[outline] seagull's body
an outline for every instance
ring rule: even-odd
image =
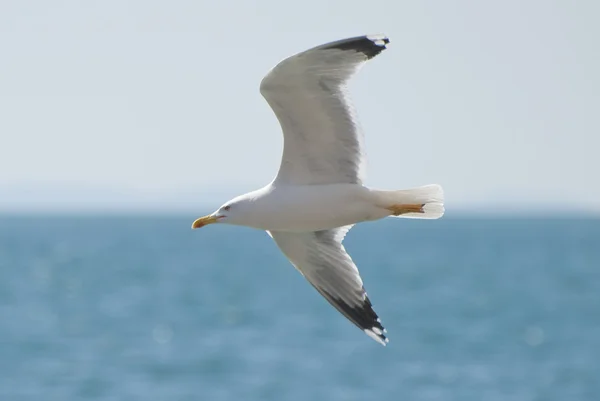
[[[363,185],[365,158],[362,135],[346,90],[347,81],[366,61],[383,51],[389,41],[384,35],[351,38],[325,44],[297,54],[282,61],[266,75],[261,84],[261,92],[277,116],[284,134],[284,149],[280,169],[275,179],[265,187],[230,200],[212,214],[196,220],[192,227],[197,228],[216,222],[251,227],[267,231],[290,261],[331,304],[372,338],[384,345],[387,341],[385,331],[366,294],[358,270],[342,245],[344,237],[352,225],[391,216],[421,218],[440,218],[443,214],[443,195],[440,185],[430,185],[409,190],[387,191],[372,189]]]
[[[241,212],[230,224],[245,226],[270,231],[300,232],[326,230],[342,226],[350,225],[365,221],[377,220],[390,215],[390,211],[384,208],[382,204],[378,205],[376,201],[377,192],[361,185],[349,184],[307,185],[295,186],[269,184],[265,187],[234,199],[226,204],[236,204],[236,211]]]

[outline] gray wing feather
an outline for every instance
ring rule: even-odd
[[[260,91],[271,107],[279,120],[284,136],[284,147],[280,169],[274,182],[297,185],[343,183],[362,184],[365,167],[365,158],[363,146],[363,138],[354,109],[350,101],[345,84],[366,61],[383,51],[389,40],[383,36],[362,36],[330,43],[308,50],[283,60],[268,73],[261,83]]]
[[[351,226],[315,232],[301,233],[271,231],[270,234],[282,251],[296,268],[326,300],[347,318],[371,337],[383,345],[387,343],[384,328],[375,312],[364,288],[362,280],[354,263],[345,250],[341,242]]]

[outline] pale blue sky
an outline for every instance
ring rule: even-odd
[[[350,87],[365,132],[369,163],[367,185],[395,189],[437,182],[445,186],[448,208],[540,206],[600,210],[600,37],[598,1],[512,0],[499,2],[469,1],[295,1],[101,1],[1,1],[0,7],[0,209],[78,207],[135,207],[139,203],[168,208],[219,205],[224,197],[269,183],[279,166],[282,140],[278,123],[257,89],[263,76],[278,60],[307,48],[344,37],[383,32],[391,38],[389,49],[362,69]]]

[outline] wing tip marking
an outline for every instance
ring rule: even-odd
[[[353,50],[364,54],[369,59],[373,58],[387,48],[386,45],[390,43],[389,39],[386,35],[380,34],[376,34],[374,35],[367,35],[353,38],[345,39],[325,45],[325,48],[345,50]]]
[[[327,300],[339,310],[347,318],[370,337],[384,346],[389,342],[388,338],[386,336],[387,331],[383,326],[380,319],[373,309],[372,304],[365,291],[363,294],[362,304],[353,306],[344,301],[343,299],[333,296],[322,289],[317,288]]]
[[[371,328],[373,329],[363,329],[363,330],[367,335],[380,344],[384,346],[385,346],[389,343],[389,339],[379,330],[375,327]],[[382,333],[380,333],[376,332],[378,331]]]

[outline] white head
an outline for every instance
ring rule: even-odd
[[[209,215],[201,217],[195,220],[192,225],[192,229],[200,228],[206,225],[215,223],[236,224],[238,219],[236,218],[239,214],[240,210],[244,208],[246,201],[243,199],[236,198],[225,203],[216,211]]]

